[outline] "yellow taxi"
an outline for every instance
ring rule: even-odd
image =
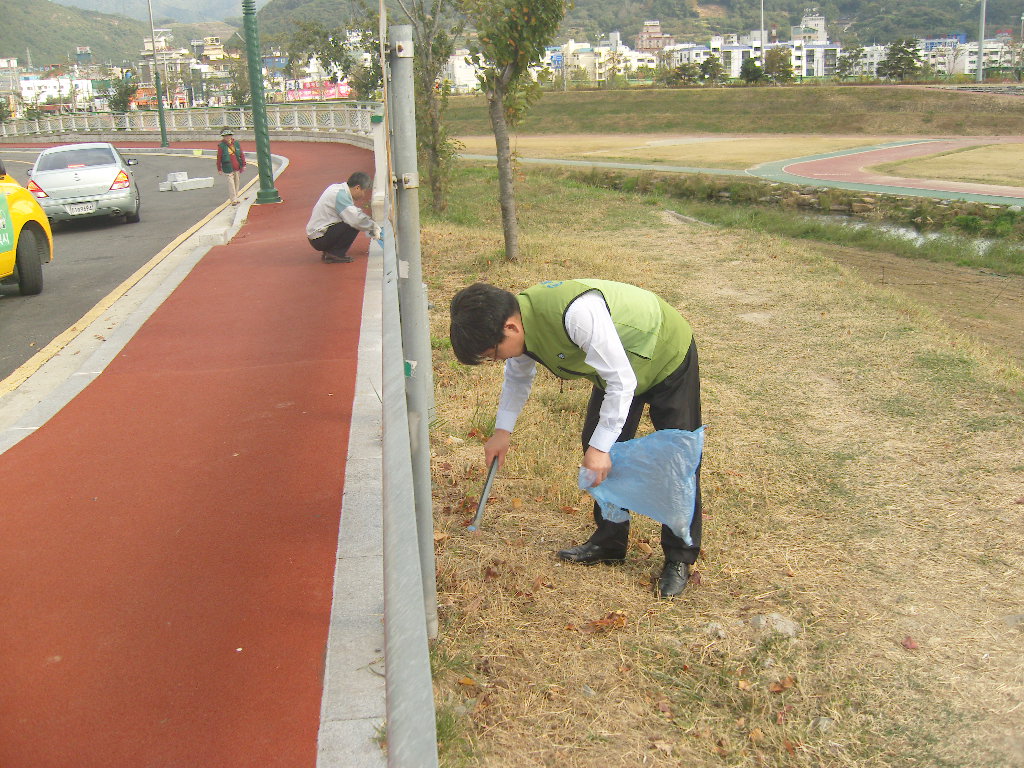
[[[0,159],[0,284],[17,284],[21,295],[34,295],[42,292],[43,282],[42,264],[52,261],[53,244],[51,229],[46,215],[35,198],[8,173],[4,163]]]

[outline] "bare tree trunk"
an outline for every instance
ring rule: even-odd
[[[507,261],[517,261],[519,256],[518,229],[509,135],[504,108],[504,88],[497,84],[495,88],[487,94],[489,115],[496,144],[500,205],[501,209],[505,243],[505,257]]]
[[[441,98],[431,86],[429,92],[425,94],[426,112],[425,121],[427,132],[426,152],[427,172],[431,191],[432,209],[437,214],[445,213],[447,206],[443,162],[440,156],[442,140]]]

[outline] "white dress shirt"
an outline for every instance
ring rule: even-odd
[[[637,380],[603,297],[599,291],[591,290],[580,295],[569,306],[565,314],[565,327],[570,340],[585,352],[585,360],[606,383],[605,395],[600,410],[598,424],[590,440],[590,445],[602,451],[608,452],[621,433],[637,386]],[[536,370],[536,362],[526,354],[506,360],[503,385],[494,427],[511,432],[530,393]]]

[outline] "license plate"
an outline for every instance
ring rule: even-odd
[[[96,208],[95,203],[81,203],[79,204],[70,204],[65,206],[67,213],[73,215],[77,215],[94,213]]]

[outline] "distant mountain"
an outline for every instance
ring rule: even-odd
[[[155,24],[164,25],[169,21],[189,23],[237,19],[242,16],[241,0],[152,0],[152,7]],[[99,11],[149,22],[149,0],[55,0],[58,4],[93,11]],[[256,0],[257,11],[270,0]]]
[[[147,0],[0,0],[0,57],[16,57],[23,65],[30,53],[33,65],[66,62],[78,46],[90,46],[94,62],[136,62],[149,30]],[[790,39],[790,26],[798,24],[806,7],[817,7],[828,21],[831,39],[847,44],[890,43],[893,39],[961,33],[976,40],[978,24],[978,0],[810,0],[765,0],[765,26],[777,25],[781,39]],[[759,27],[761,0],[575,0],[560,29],[560,38],[597,41],[599,35],[618,30],[626,43],[632,46],[644,20],[660,19],[663,30],[676,36],[677,40],[703,42],[716,33],[744,33]],[[241,0],[152,0],[156,24],[173,29],[175,46],[183,46],[195,37],[218,36],[226,41],[240,24]],[[361,0],[256,0],[261,40],[268,42],[289,32],[296,20],[318,20],[333,27],[363,15]],[[1019,30],[1022,8],[1020,0],[987,0],[987,34],[991,36],[999,29]],[[391,23],[405,23],[393,0],[388,0]],[[234,26],[207,20],[233,19]],[[173,20],[196,22],[186,27],[169,21]]]
[[[764,0],[765,28],[777,27],[780,39],[789,40],[791,26],[798,25],[806,8],[816,8],[827,20],[830,38],[846,44],[886,43],[901,38],[938,36],[953,33],[965,33],[970,40],[976,40],[979,23],[979,3],[974,0],[807,0]],[[664,31],[686,41],[704,41],[713,33],[744,33],[760,28],[762,0],[577,0],[563,23],[563,33],[577,33],[577,39],[595,39],[597,32],[620,31],[627,44],[633,44],[644,20],[660,20]],[[989,36],[1004,28],[1018,31],[1023,7],[1019,0],[987,0],[986,31]]]
[[[846,44],[887,43],[899,38],[938,36],[957,33],[966,34],[969,40],[976,40],[979,21],[978,0],[777,0],[764,0],[766,30],[776,25],[780,39],[790,40],[790,27],[798,25],[806,8],[815,7],[827,20],[830,38]],[[712,34],[749,32],[760,27],[762,0],[575,0],[560,28],[560,38],[595,41],[611,32],[620,31],[626,44],[633,45],[645,20],[660,20],[663,30],[681,41],[705,42]],[[361,13],[359,0],[269,0],[259,13],[261,37],[278,34],[295,19],[317,19],[331,25],[339,25]],[[1020,0],[987,0],[987,34],[991,36],[998,29],[1018,30],[1023,9]],[[390,0],[391,23],[404,23],[404,17]],[[173,0],[181,4],[200,0]]]
[[[149,25],[135,20],[113,15],[71,8],[44,0],[0,0],[0,57],[17,58],[23,66],[30,57],[32,65],[37,67],[65,62],[74,57],[78,45],[91,47],[94,62],[120,64],[126,60],[134,62],[143,46],[143,36],[149,34]]]

